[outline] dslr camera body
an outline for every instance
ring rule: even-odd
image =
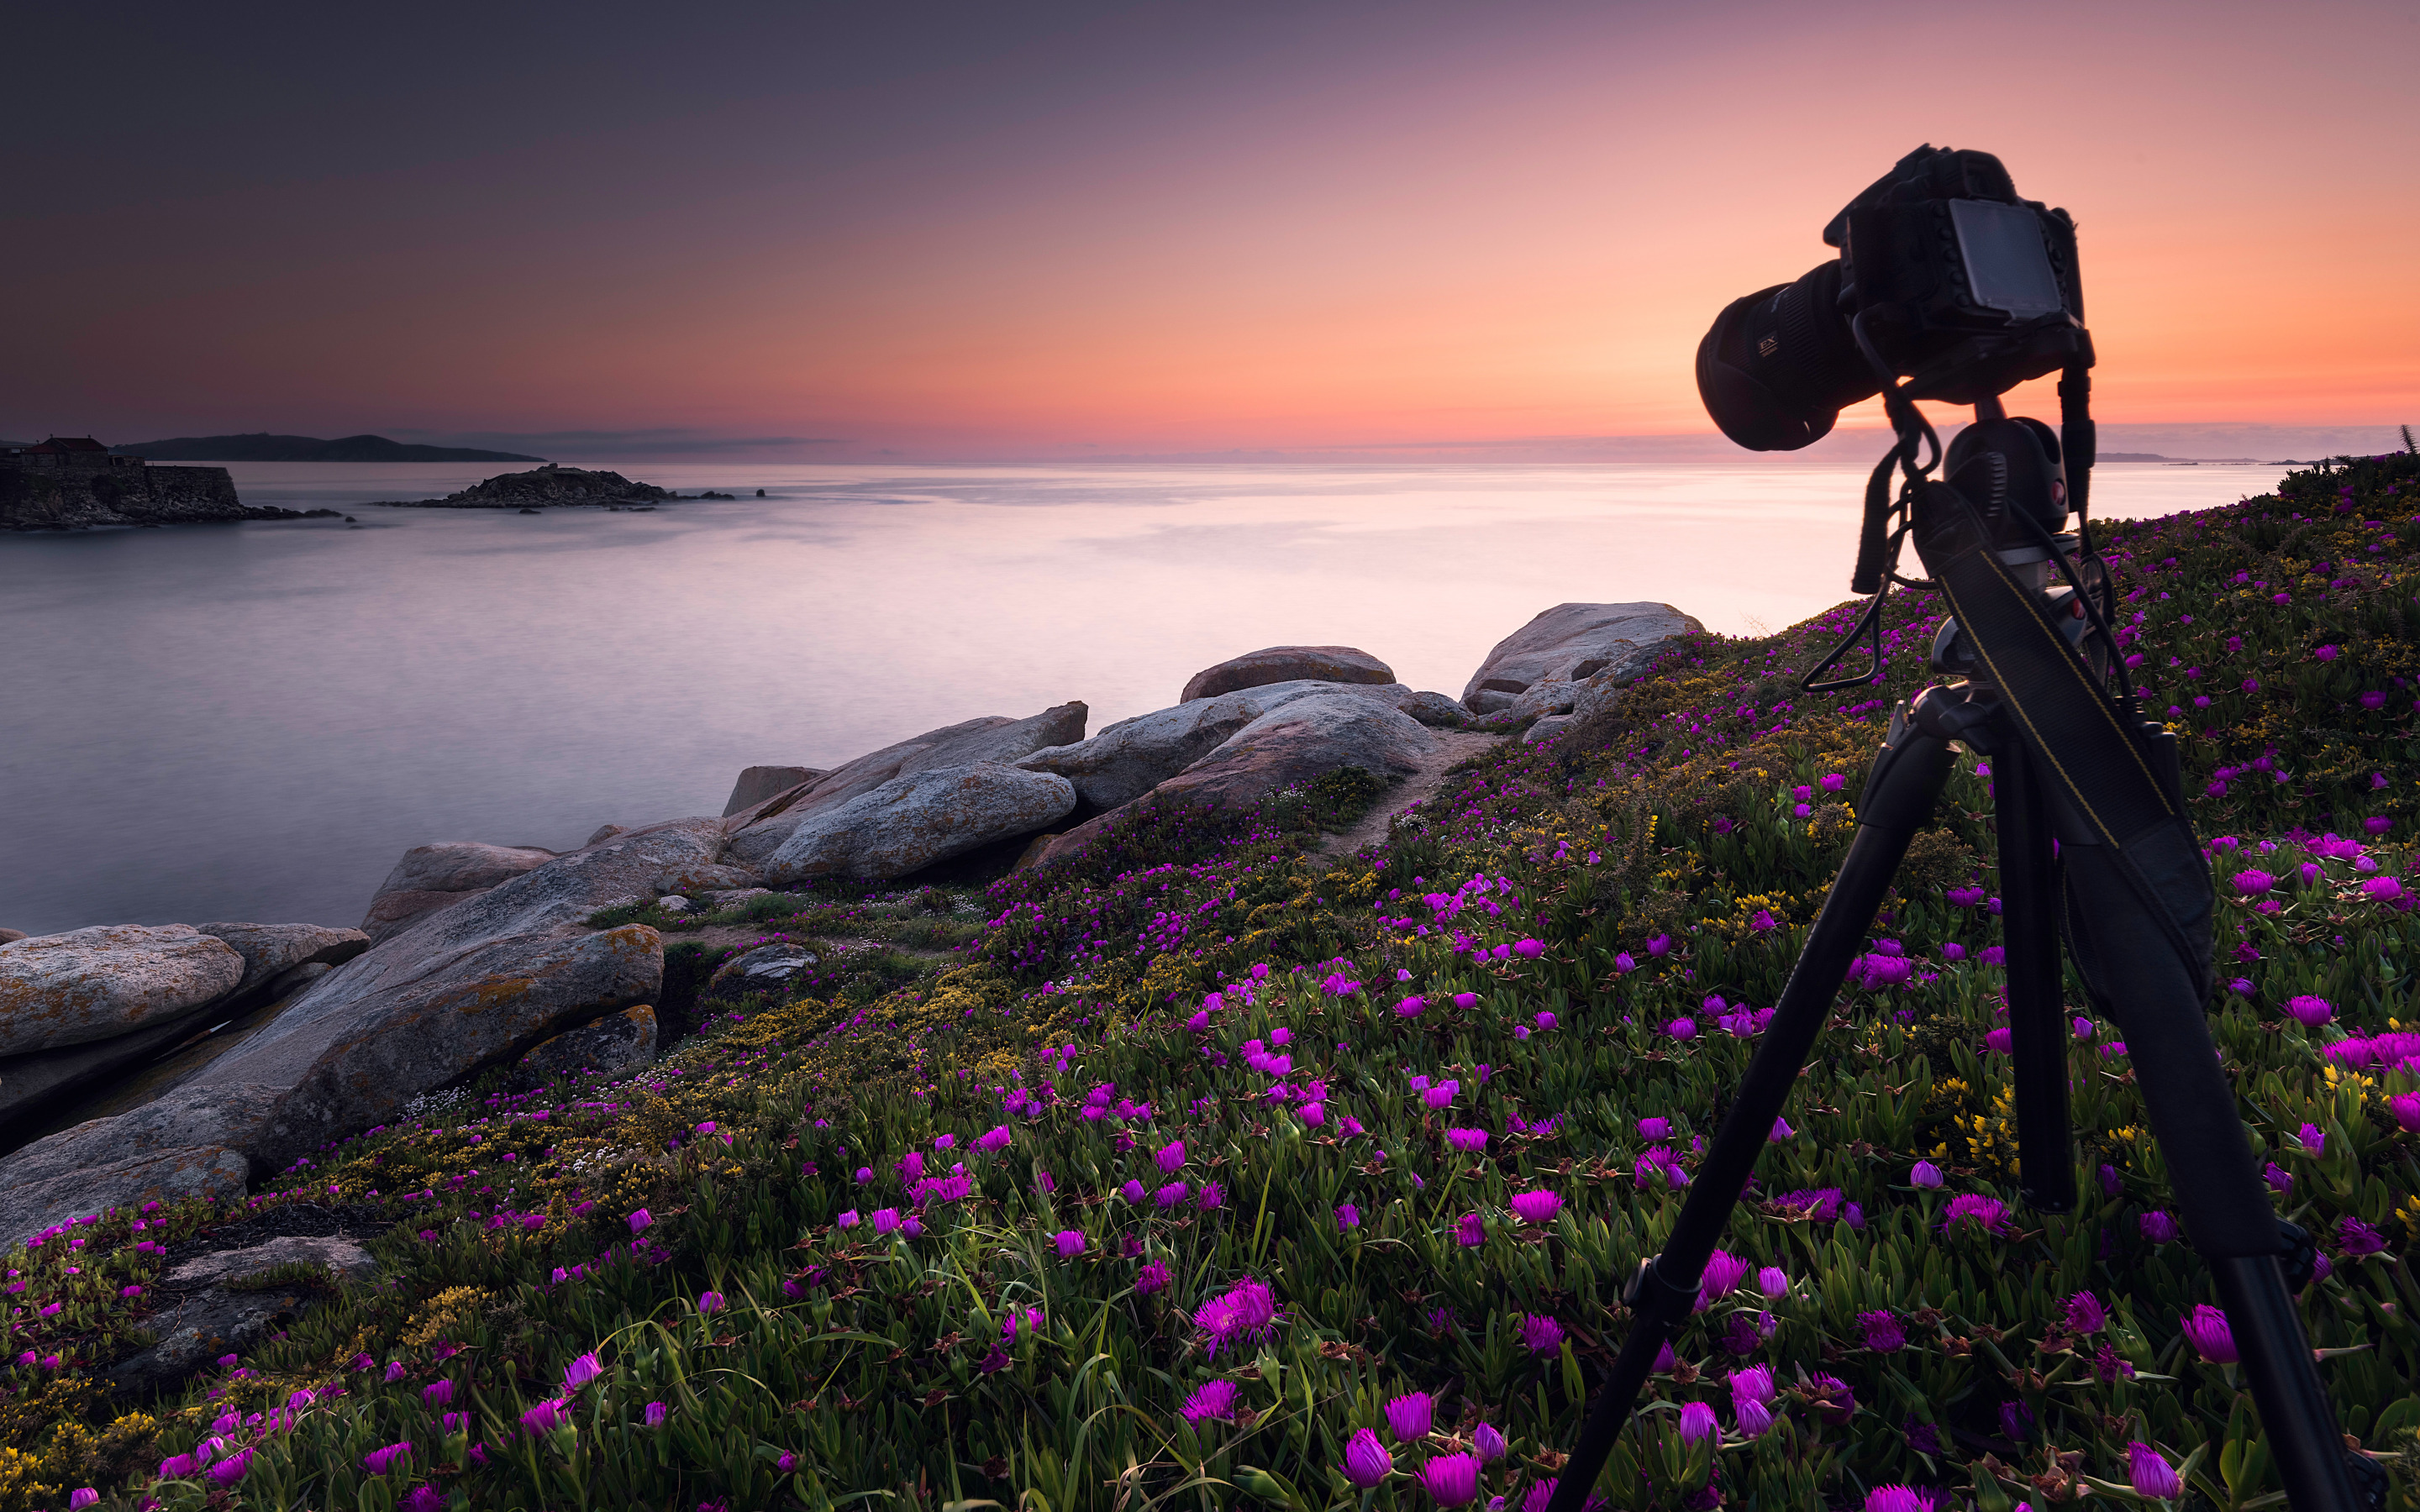
[[[1872,396],[1904,374],[1903,396],[1976,405],[2032,378],[2093,363],[2083,311],[2074,224],[2066,211],[2019,198],[2009,172],[1992,153],[1925,146],[1909,154],[1828,223],[1822,239],[1841,253],[1792,283],[1763,289],[1729,304],[1699,345],[1695,367],[1702,400],[1722,432],[1739,445],[1757,451],[1798,450],[1829,433],[1841,409]]]

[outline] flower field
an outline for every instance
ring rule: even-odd
[[[1595,1373],[1621,1338],[1621,1287],[1668,1228],[1854,826],[1854,803],[1892,701],[1921,686],[1938,600],[1894,598],[1884,687],[1814,699],[1795,687],[1856,607],[1758,640],[1699,636],[1629,691],[1612,722],[1487,755],[1361,856],[1315,856],[1316,841],[1371,802],[1374,784],[1352,772],[1235,819],[1151,815],[1080,861],[1016,873],[982,891],[803,896],[762,929],[797,941],[954,917],[939,965],[892,954],[879,975],[679,1007],[698,1030],[636,1080],[507,1090],[501,1076],[318,1154],[244,1204],[114,1213],[8,1253],[0,1512],[28,1507],[1540,1507]],[[2017,1201],[1988,768],[1966,757],[1918,841],[1669,1356],[1597,1490],[1617,1508],[2040,1508],[2082,1498],[2237,1509],[2282,1504],[2233,1349],[2145,1127],[2123,1036],[2069,980],[2081,1207],[2046,1218]],[[2420,456],[2389,456],[2292,473],[2278,492],[2212,512],[2102,527],[2136,686],[2176,730],[2222,898],[2214,1032],[2280,1211],[2319,1237],[2322,1261],[2301,1306],[2346,1429],[2392,1470],[2398,1507],[2420,1508],[2420,1031],[2409,845],[2420,812]],[[140,1338],[162,1269],[197,1234],[303,1203],[383,1224],[376,1285],[336,1285],[281,1337],[155,1403],[112,1399],[102,1370]]]

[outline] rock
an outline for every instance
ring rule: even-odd
[[[732,992],[767,990],[783,984],[799,972],[820,963],[819,952],[789,942],[779,942],[753,949],[722,964],[710,978],[706,990],[710,993],[726,988]]]
[[[1535,744],[1551,739],[1562,733],[1575,722],[1575,716],[1564,714],[1544,717],[1536,720],[1522,735],[1523,744]]]
[[[1471,712],[1484,714],[1511,708],[1514,698],[1540,682],[1579,683],[1611,668],[1621,682],[1633,681],[1671,640],[1704,629],[1700,623],[1668,605],[1645,602],[1621,604],[1562,604],[1544,611],[1492,650],[1466,686],[1462,702]]]
[[[245,958],[225,942],[184,924],[98,926],[0,945],[0,1055],[16,1055],[109,1039],[161,1021],[176,1019],[233,992],[245,976]]]
[[[555,854],[532,847],[507,847],[474,841],[442,841],[416,847],[407,852],[376,892],[362,926],[371,943],[380,943],[427,914],[450,906],[547,863]]]
[[[757,873],[748,868],[708,863],[701,863],[668,869],[653,879],[651,886],[658,893],[699,894],[737,889],[754,886],[759,880]]]
[[[195,926],[201,933],[224,940],[243,957],[246,971],[234,995],[242,995],[300,965],[313,964],[335,966],[369,949],[369,938],[364,932],[307,924],[268,924],[218,922]]]
[[[1357,687],[1321,682],[1298,681],[1267,685],[1181,704],[1111,724],[1089,741],[1038,751],[1016,764],[1028,770],[1052,772],[1069,779],[1084,804],[1099,810],[1113,809],[1134,800],[1203,758],[1228,739],[1274,710],[1301,699],[1343,694],[1387,704],[1413,695],[1411,689],[1396,684]]]
[[[0,945],[8,944],[29,937],[26,932],[10,929],[0,928]]]
[[[1424,691],[1410,694],[1397,702],[1396,707],[1420,723],[1433,728],[1459,729],[1468,721],[1468,712],[1462,704],[1441,693]]]
[[[658,1017],[651,1006],[640,1005],[591,1022],[542,1041],[524,1056],[518,1066],[523,1082],[533,1085],[583,1072],[597,1072],[612,1075],[647,1064],[656,1058],[659,1033]]]
[[[658,900],[658,904],[667,912],[675,913],[686,912],[690,906],[690,899],[678,894],[671,894]]]
[[[1021,720],[987,717],[939,729],[858,758],[808,783],[802,784],[726,820],[733,836],[730,861],[762,870],[796,829],[815,812],[847,802],[898,778],[928,770],[989,763],[1013,763],[1038,750],[1082,740],[1088,715],[1087,705],[1075,701]]]
[[[601,826],[583,841],[582,849],[596,846],[613,838],[628,832],[626,826],[609,824]]]
[[[905,774],[843,804],[816,810],[805,817],[769,859],[764,870],[768,880],[786,882],[829,875],[894,878],[994,841],[1038,830],[1067,814],[1077,804],[1076,789],[1066,778],[987,761],[966,765],[925,769]]]
[[[291,995],[334,969],[334,965],[325,962],[312,961],[293,967],[272,980],[262,996],[271,1000]]]
[[[272,1110],[276,1096],[273,1088],[235,1085],[183,1089],[118,1117],[95,1119],[35,1142],[0,1161],[0,1242],[13,1242],[44,1228],[114,1208],[136,1207],[147,1201],[237,1196],[243,1192],[250,1164],[240,1146]]]
[[[710,896],[709,903],[714,910],[720,912],[742,907],[759,898],[783,896],[775,890],[759,887],[754,887],[716,893]]]
[[[141,1393],[175,1384],[224,1354],[243,1352],[271,1336],[281,1323],[308,1310],[316,1299],[306,1288],[238,1288],[227,1286],[295,1265],[311,1265],[340,1280],[367,1281],[377,1275],[376,1262],[360,1244],[343,1237],[282,1236],[252,1247],[207,1253],[181,1263],[154,1286],[174,1300],[148,1319],[158,1342],[110,1367],[106,1374],[117,1394]]]
[[[729,817],[790,789],[829,775],[828,771],[800,766],[759,765],[742,769],[722,813]]]
[[[1047,854],[1050,843],[1060,838],[1060,832],[1052,831],[1037,835],[1029,841],[1010,869],[1012,873],[1025,871],[1040,863]]]
[[[1283,646],[1264,649],[1230,659],[1196,673],[1186,685],[1180,696],[1180,704],[1247,688],[1292,681],[1313,681],[1339,684],[1393,684],[1393,671],[1365,652],[1342,646]]]
[[[155,1195],[172,1180],[240,1189],[249,1165],[280,1170],[331,1139],[393,1118],[409,1100],[520,1054],[540,1041],[607,1012],[658,999],[663,972],[660,938],[642,925],[591,933],[581,922],[605,903],[637,895],[664,869],[716,862],[725,841],[721,819],[697,817],[647,827],[545,863],[405,927],[317,981],[256,1031],[168,1083],[155,1100],[127,1113],[81,1124],[0,1159],[0,1219],[54,1222],[44,1214],[83,1212]]]
[[[1156,805],[1181,804],[1224,810],[1240,808],[1287,788],[1304,786],[1342,767],[1358,767],[1384,779],[1416,773],[1436,749],[1438,737],[1388,702],[1340,688],[1290,701],[1252,721],[1185,770],[1156,786],[1143,801]],[[1060,836],[1042,856],[1046,862],[1078,853],[1117,822],[1122,810],[1104,814]]]
[[[521,509],[531,505],[579,504],[616,506],[658,501],[675,496],[663,488],[628,479],[617,472],[549,464],[526,471],[498,475],[440,500],[380,501],[392,507],[429,507]]]
[[[244,1248],[207,1252],[176,1265],[162,1279],[166,1285],[205,1286],[249,1279],[282,1267],[311,1264],[341,1280],[365,1281],[376,1277],[378,1263],[362,1245],[349,1239],[338,1236],[285,1235]]]

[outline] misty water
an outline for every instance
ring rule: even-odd
[[[299,920],[352,925],[404,849],[444,838],[571,848],[598,826],[721,811],[738,769],[752,764],[831,764],[933,726],[1085,700],[1094,728],[1171,702],[1192,671],[1271,643],[1342,643],[1372,651],[1411,685],[1457,695],[1489,647],[1544,608],[1564,601],[1666,600],[1729,634],[1780,628],[1845,597],[1863,469],[1760,461],[1727,465],[940,468],[623,464],[620,471],[687,493],[709,486],[743,496],[638,513],[402,510],[364,507],[371,500],[442,496],[499,467],[244,464],[231,469],[246,502],[351,509],[359,524],[322,520],[0,537],[0,638],[9,663],[0,717],[0,924],[38,933],[116,921]],[[2277,469],[2112,465],[2096,471],[2097,513],[2150,516],[2231,501],[2273,483]]]

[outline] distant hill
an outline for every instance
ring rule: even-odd
[[[263,433],[168,439],[117,446],[113,451],[154,460],[225,462],[235,461],[398,462],[536,462],[545,458],[507,452],[401,443],[373,434],[329,440]]]

